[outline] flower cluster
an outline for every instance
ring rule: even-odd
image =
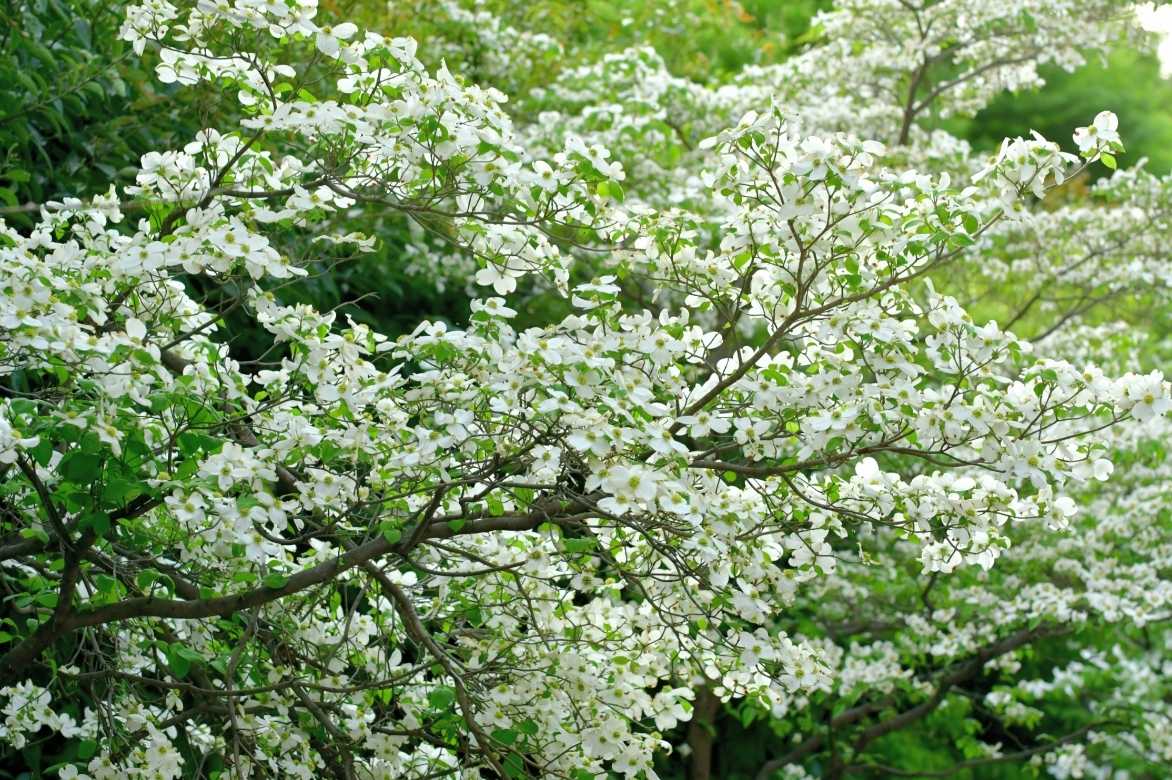
[[[131,224],[118,194],[45,206],[34,228],[0,233],[0,579],[14,606],[0,618],[1,743],[16,750],[52,731],[69,743],[60,777],[182,777],[214,764],[237,776],[654,778],[693,715],[726,705],[777,724],[794,746],[759,770],[799,778],[816,763],[870,772],[867,747],[878,737],[941,706],[968,708],[968,682],[1003,675],[979,702],[1005,724],[1030,728],[1061,697],[1092,696],[1096,720],[1029,753],[1056,778],[1089,772],[1093,762],[1169,751],[1167,685],[1159,677],[1169,636],[1115,652],[1084,646],[1084,662],[1026,679],[1021,659],[1037,642],[1073,642],[1082,628],[1157,626],[1169,613],[1166,467],[1148,441],[1166,435],[1172,388],[1159,372],[1096,346],[1115,332],[1084,316],[1150,277],[1166,283],[1158,234],[1172,185],[1139,172],[1120,173],[1095,191],[1102,202],[1042,211],[1035,202],[1092,161],[1111,165],[1122,144],[1110,113],[1075,134],[1081,158],[1040,137],[1007,140],[985,166],[960,143],[917,126],[922,111],[972,112],[1002,88],[1036,85],[1039,63],[1072,66],[1123,28],[1112,3],[1021,0],[1008,10],[972,0],[925,3],[847,1],[818,20],[827,38],[779,66],[748,68],[724,85],[699,85],[673,76],[649,49],[612,53],[560,73],[532,99],[547,106],[532,120],[510,118],[502,91],[420,63],[415,42],[320,20],[314,0],[149,0],[129,8],[122,35],[140,56],[157,56],[160,80],[222,94],[239,126],[205,130],[181,149],[148,153],[125,196],[146,214]],[[468,283],[475,296],[466,322],[425,321],[397,338],[303,301],[310,262],[343,246],[366,252],[382,219],[407,222],[405,262]],[[489,83],[561,44],[452,4],[445,13],[476,50],[503,40],[521,48],[479,61]],[[965,279],[1006,279],[1040,266],[1018,314],[976,322],[964,305]],[[1144,702],[1144,720],[1115,715],[1130,695]],[[849,746],[846,754],[825,743],[826,723]],[[995,756],[1004,748],[971,740],[972,755]],[[1031,341],[1014,329],[1049,314]],[[1004,62],[1011,40],[1026,53]]]

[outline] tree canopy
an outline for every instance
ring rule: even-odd
[[[1167,305],[1172,178],[1125,158],[1129,127],[1105,100],[1065,139],[1024,132],[982,147],[1008,91],[1046,95],[1043,75],[1153,44],[1130,4],[1107,0],[848,0],[787,6],[701,2],[435,3],[347,10],[309,0],[160,0],[120,3],[16,3],[3,40],[0,142],[7,157],[0,244],[0,776],[80,778],[546,778],[1159,777],[1172,762],[1172,546]]]

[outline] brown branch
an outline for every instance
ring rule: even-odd
[[[500,778],[508,777],[492,746],[492,740],[475,719],[473,704],[459,672],[447,654],[428,633],[406,594],[380,570],[372,564],[368,564],[363,568],[379,582],[380,586],[393,601],[408,633],[415,642],[427,650],[452,680],[458,705],[464,720],[472,732],[481,753]]]
[[[904,146],[908,143],[911,127],[918,112],[916,101],[917,91],[927,72],[928,62],[922,62],[914,73],[910,84],[902,116],[901,125],[897,140],[897,146]]]
[[[52,642],[76,629],[141,618],[196,619],[223,617],[266,604],[330,581],[348,570],[388,554],[406,552],[404,542],[393,544],[380,536],[331,559],[289,576],[283,585],[275,588],[261,587],[231,595],[204,599],[186,599],[176,600],[147,597],[128,599],[91,610],[73,613],[61,620],[43,624],[39,630],[0,658],[0,679],[14,678]],[[576,502],[560,511],[555,507],[538,505],[529,514],[486,518],[468,521],[457,531],[448,524],[430,524],[421,539],[446,538],[505,530],[531,530],[546,522],[565,522],[581,516],[587,505]]]
[[[714,694],[710,683],[695,688],[695,700],[693,706],[692,716],[687,732],[687,743],[691,749],[691,755],[689,761],[689,780],[711,780],[714,741],[715,721],[720,709],[720,699]]]

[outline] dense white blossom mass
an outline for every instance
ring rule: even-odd
[[[1141,294],[1166,303],[1171,182],[1131,168],[1101,180],[1088,200],[1043,207],[1044,196],[1091,164],[1113,167],[1126,135],[1111,112],[1086,118],[1070,152],[1039,136],[1009,139],[987,160],[924,119],[977,111],[1002,90],[1039,86],[1038,65],[1070,67],[1137,30],[1130,9],[1106,0],[844,0],[817,20],[822,37],[780,65],[750,67],[722,86],[673,77],[653,49],[637,48],[564,69],[544,88],[513,96],[419,61],[416,41],[319,21],[315,0],[149,0],[129,8],[122,35],[167,84],[204,85],[234,101],[240,126],[206,129],[184,147],[144,155],[135,185],[89,200],[46,204],[33,230],[0,226],[0,581],[27,618],[2,624],[0,741],[17,749],[50,733],[77,746],[59,778],[192,778],[214,764],[225,778],[654,778],[704,697],[787,723],[790,753],[770,759],[758,776],[798,778],[866,771],[871,743],[944,705],[976,675],[1001,675],[979,705],[1007,724],[1033,729],[1054,700],[1088,707],[1087,727],[1024,750],[967,737],[970,761],[1032,760],[1055,778],[1106,776],[1121,759],[1172,764],[1169,639],[1157,629],[1144,644],[1078,642],[1087,626],[1158,627],[1172,616],[1169,470],[1155,441],[1168,439],[1169,384],[1124,346],[1143,335],[1085,315]],[[358,213],[388,213],[415,225],[403,263],[475,295],[466,326],[427,321],[397,339],[282,295],[307,270],[291,236],[320,251],[367,252],[377,239],[352,230]],[[451,4],[450,22],[492,44],[483,72],[500,85],[562,44]],[[232,287],[235,308],[269,338],[262,362],[233,357],[230,319],[198,297],[203,284]],[[968,283],[1013,288],[1003,323],[969,315]],[[1054,672],[1032,677],[1023,655],[1042,642],[1070,649]],[[521,327],[519,311],[538,296],[557,300],[556,314]],[[830,701],[837,746],[810,713]]]

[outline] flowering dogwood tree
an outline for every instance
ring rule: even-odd
[[[1122,142],[1114,116],[1104,112],[1075,134],[1077,156],[1040,137],[1008,139],[988,160],[925,120],[978,109],[1000,90],[1038,85],[1038,64],[1070,66],[1131,32],[1131,11],[1114,2],[851,0],[817,20],[823,36],[801,54],[709,87],[672,76],[652,49],[634,49],[566,68],[530,94],[512,96],[421,63],[416,42],[317,19],[315,0],[151,0],[129,8],[121,34],[166,82],[203,87],[222,97],[238,121],[143,158],[135,185],[90,199],[44,204],[32,229],[4,228],[0,246],[0,576],[4,591],[0,738],[11,756],[36,746],[59,777],[650,778],[682,752],[695,779],[711,774],[711,721],[722,706],[785,737],[755,771],[760,778],[903,772],[871,754],[886,736],[943,712],[962,725],[973,711],[1012,730],[1020,745],[985,742],[971,727],[951,739],[966,765],[1033,760],[1057,777],[1172,760],[1172,709],[1168,706],[1169,474],[1153,438],[1166,437],[1170,386],[1125,345],[1143,334],[1094,319],[1103,306],[1164,294],[1171,183],[1134,169],[1104,180],[1092,202],[1046,210],[1040,199],[1090,164],[1113,167]],[[396,339],[288,296],[315,258],[367,252],[380,237],[359,231],[371,214],[411,222],[413,265],[475,291],[466,325],[426,322]],[[512,62],[543,61],[557,41],[451,9],[452,19],[503,45],[486,71],[507,82]],[[969,316],[966,299],[1004,289],[1005,325]],[[1079,726],[1057,734],[1046,719],[1073,700],[1086,708]],[[242,318],[266,339],[259,356],[233,349]],[[519,311],[541,299],[550,315],[524,327]],[[1118,645],[1096,646],[1100,626],[1118,627]],[[1030,663],[1039,646],[1063,663]]]

